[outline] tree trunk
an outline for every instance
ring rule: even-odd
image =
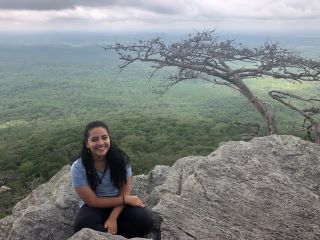
[[[278,133],[277,129],[276,122],[274,114],[270,113],[269,111],[263,102],[252,93],[250,89],[246,86],[240,78],[234,78],[234,80],[230,81],[232,84],[236,85],[242,94],[251,102],[261,115],[263,117],[267,124],[268,132],[269,135]]]
[[[320,144],[320,125],[319,123],[315,123],[314,125],[313,123],[314,135],[314,140],[316,144]]]

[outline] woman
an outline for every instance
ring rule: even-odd
[[[139,197],[131,195],[132,183],[131,179],[132,173],[128,156],[111,141],[108,128],[104,122],[99,121],[95,121],[88,124],[84,131],[84,139],[81,153],[79,158],[73,163],[71,168],[72,184],[76,192],[82,200],[80,203],[80,210],[75,220],[74,231],[76,232],[83,228],[90,228],[99,231],[108,232],[112,234],[118,234],[128,238],[137,237],[142,237],[150,232],[153,224],[152,219],[147,211],[143,202]]]

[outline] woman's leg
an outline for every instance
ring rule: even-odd
[[[112,209],[107,209],[90,207],[86,205],[85,205],[80,208],[80,209],[74,223],[74,232],[76,232],[82,229],[83,228],[89,228],[97,231],[106,232],[106,230],[104,227],[104,223],[107,217],[110,213]]]
[[[135,207],[127,205],[125,207],[118,218],[118,234],[128,238],[138,237],[142,237],[151,232],[151,231],[153,224],[153,220],[150,214],[146,208],[136,207]]]

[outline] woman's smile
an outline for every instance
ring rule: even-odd
[[[107,153],[108,147],[109,146],[101,146],[94,148],[99,151],[106,151]]]

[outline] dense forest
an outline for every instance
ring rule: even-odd
[[[194,80],[177,85],[161,96],[153,93],[159,87],[159,82],[170,74],[169,70],[159,72],[149,80],[150,67],[146,64],[135,64],[119,73],[119,57],[113,52],[106,52],[95,44],[104,40],[102,37],[93,40],[83,39],[76,35],[62,39],[56,37],[51,42],[43,38],[31,37],[23,39],[28,42],[23,44],[16,39],[9,44],[4,40],[0,41],[0,173],[0,185],[5,185],[13,189],[0,194],[0,218],[9,214],[14,204],[38,185],[48,180],[63,166],[71,162],[77,155],[80,149],[83,129],[87,122],[94,120],[105,120],[110,127],[112,139],[131,157],[134,174],[146,173],[156,165],[161,164],[172,165],[178,158],[189,155],[207,155],[216,149],[221,142],[241,139],[255,130],[245,125],[238,126],[235,122],[260,122],[261,118],[247,101],[239,94],[222,86],[214,86],[204,82]],[[276,89],[306,96],[319,97],[320,84],[314,83],[293,84],[292,82],[281,82],[271,79],[266,78],[255,80],[247,80],[248,85],[266,102],[271,104],[276,112],[280,133],[297,135],[303,137],[304,133],[294,126],[300,126],[303,120],[300,116],[272,100],[267,94],[269,90]],[[309,45],[317,47],[315,51],[303,51],[303,54],[309,54],[314,57],[320,52],[320,46],[314,45],[319,39],[311,39]],[[105,40],[111,43],[121,40],[122,35]],[[266,135],[266,129],[262,128],[259,135]],[[297,46],[306,46],[299,42]],[[130,36],[136,40],[138,36]]]

